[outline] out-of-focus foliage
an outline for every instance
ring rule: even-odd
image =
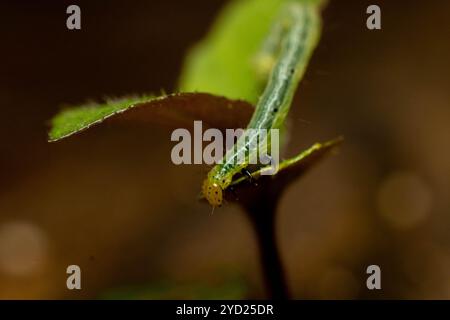
[[[279,0],[247,0],[245,1],[232,1],[222,12],[206,39],[196,46],[188,55],[180,82],[180,91],[203,91],[216,94],[221,94],[231,98],[244,99],[255,104],[260,94],[261,84],[255,71],[255,58],[270,28],[273,19],[283,1]]]
[[[212,28],[208,36],[188,54],[180,80],[180,91],[199,91],[222,95],[235,99],[243,99],[255,104],[260,96],[264,83],[256,71],[256,59],[261,48],[262,44],[270,29],[274,19],[279,12],[280,6],[287,0],[235,0],[225,7]],[[321,0],[296,0],[302,2],[321,3]]]
[[[223,283],[211,285],[203,284],[186,284],[182,285],[178,284],[164,283],[155,284],[147,286],[140,286],[117,289],[107,293],[102,296],[103,299],[138,300],[153,300],[176,299],[187,299],[202,300],[206,299],[219,300],[233,300],[246,298],[248,292],[248,288],[242,280],[238,279],[232,279]]]

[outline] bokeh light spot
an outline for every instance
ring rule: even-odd
[[[380,214],[390,226],[397,228],[404,229],[414,227],[421,223],[430,213],[432,205],[432,194],[429,186],[416,174],[409,172],[396,172],[385,179],[380,187],[378,194],[378,209]]]
[[[42,229],[35,225],[28,222],[17,221],[13,221],[0,225],[0,272],[10,275],[17,276],[25,276],[33,274],[40,271],[47,259],[48,255],[48,241]]]

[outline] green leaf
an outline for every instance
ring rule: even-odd
[[[268,178],[275,179],[279,175],[286,176],[289,181],[294,180],[309,169],[331,151],[343,142],[343,137],[338,137],[338,138],[322,143],[316,143],[309,148],[303,151],[294,157],[283,161],[279,164],[279,168],[277,174],[272,176],[270,175],[260,175],[263,171],[271,169],[271,167],[264,167],[252,173],[252,177],[256,179],[261,178]],[[231,186],[235,186],[245,181],[249,181],[247,177],[240,177],[231,183]]]
[[[126,98],[119,100],[108,100],[104,105],[92,104],[65,110],[59,114],[51,121],[52,127],[49,133],[49,141],[56,141],[80,132],[105,121],[131,121],[135,123],[142,123],[168,126],[172,128],[183,127],[189,128],[193,126],[194,120],[202,119],[204,127],[210,127],[220,129],[245,127],[254,110],[253,106],[244,101],[232,100],[226,98],[204,93],[181,93],[157,97],[144,96],[142,97]]]
[[[153,98],[144,96],[142,97],[129,97],[118,100],[108,100],[102,105],[94,103],[77,107],[70,108],[63,111],[54,117],[51,121],[51,129],[49,133],[49,141],[56,141],[86,129],[97,123],[99,123],[114,115],[121,113],[133,107],[142,102],[151,100]]]
[[[243,99],[255,105],[262,91],[264,83],[256,71],[256,59],[264,41],[281,6],[286,0],[233,0],[223,9],[206,38],[191,50],[186,59],[180,81],[180,91],[188,92],[197,91],[226,96],[232,99]],[[301,2],[321,3],[321,0],[296,0]]]
[[[226,189],[224,194],[227,201],[236,202],[245,207],[252,206],[260,200],[268,197],[272,197],[273,201],[277,201],[287,187],[317,164],[339,146],[343,142],[343,138],[341,137],[322,143],[317,143],[292,158],[285,160],[280,163],[278,172],[274,175],[260,175],[263,171],[269,169],[269,167],[265,167],[251,173],[253,180],[252,182],[245,176],[238,177],[231,184],[232,189]],[[255,183],[259,186],[255,188]]]

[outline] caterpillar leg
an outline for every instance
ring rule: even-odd
[[[253,177],[251,173],[245,168],[241,170],[241,173],[248,179],[250,183],[256,186],[258,186],[257,182],[256,181]]]

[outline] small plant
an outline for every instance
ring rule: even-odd
[[[194,48],[189,54],[180,77],[179,93],[159,96],[148,95],[106,101],[102,104],[77,107],[63,111],[52,120],[52,127],[49,133],[49,141],[57,141],[82,131],[102,122],[122,120],[190,128],[194,120],[202,120],[204,125],[224,131],[229,128],[283,128],[296,88],[304,73],[310,57],[318,41],[320,30],[320,12],[323,2],[318,0],[254,0],[240,1],[234,0],[225,8],[207,38]],[[212,169],[204,183],[203,195],[212,206],[221,206],[222,199],[239,204],[247,214],[253,225],[259,244],[261,259],[269,296],[273,298],[290,298],[276,244],[274,230],[277,204],[285,188],[333,150],[343,140],[339,138],[328,142],[315,144],[295,157],[281,162],[275,175],[264,175],[265,166],[248,169],[248,161],[238,166],[227,163],[219,164]],[[254,149],[245,143],[243,149],[251,153]],[[228,153],[242,152],[233,148]]]

